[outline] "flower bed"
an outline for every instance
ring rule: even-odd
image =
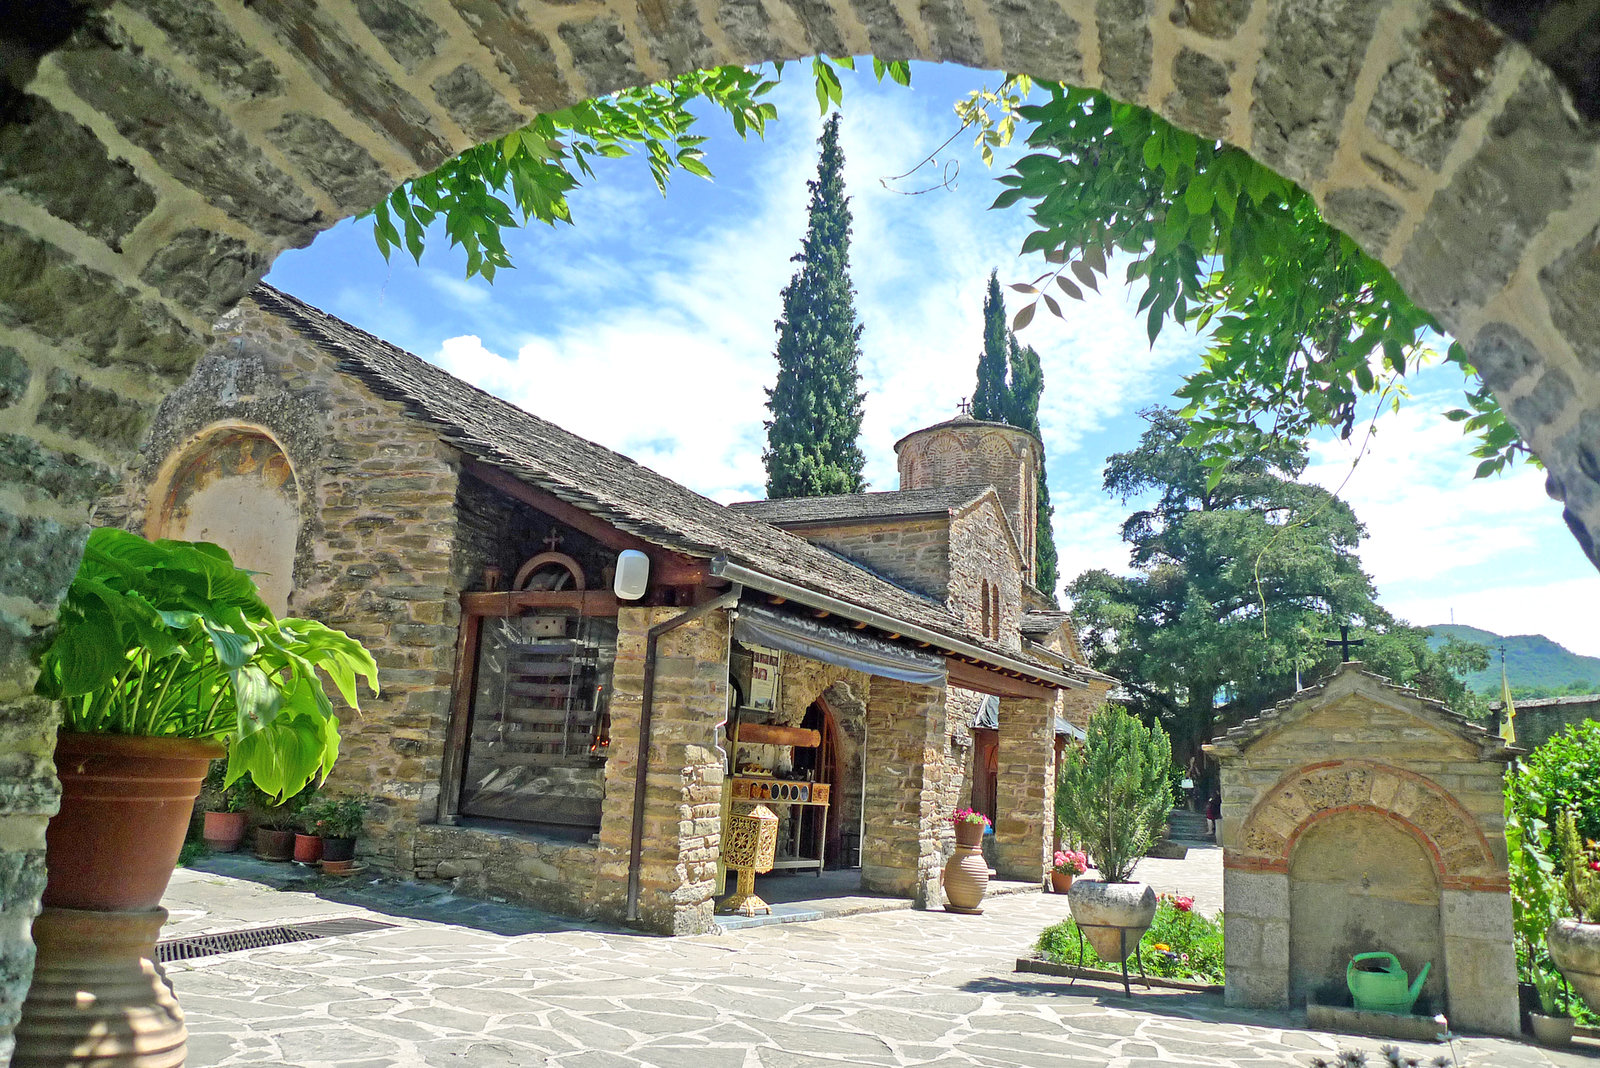
[[[1146,973],[1157,977],[1186,979],[1215,984],[1223,982],[1223,941],[1221,924],[1193,911],[1193,898],[1162,896],[1153,924],[1140,941],[1140,950]],[[1088,943],[1084,942],[1080,961],[1077,927],[1071,918],[1043,930],[1035,947],[1046,960],[1061,964],[1116,970],[1118,966],[1102,962]]]

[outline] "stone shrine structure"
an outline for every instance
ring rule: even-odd
[[[1503,1034],[1518,1033],[1517,980],[1503,823],[1504,765],[1519,751],[1445,707],[1347,661],[1332,676],[1218,737],[1207,749],[1221,764],[1226,1001],[1234,1005],[1276,1008],[1349,1004],[1345,966],[1360,951],[1392,951],[1413,978],[1425,963],[1432,963],[1415,1012],[1445,1014],[1456,1028]]]
[[[996,863],[1007,878],[1043,882],[1052,835],[1056,734],[1065,720],[1083,722],[1114,681],[1084,665],[1069,619],[1036,590],[1017,535],[1035,528],[1012,486],[1032,488],[1036,439],[1015,429],[968,420],[945,437],[989,460],[953,486],[725,507],[493,396],[265,284],[216,328],[222,339],[156,413],[144,457],[98,517],[149,536],[210,537],[263,575],[280,607],[348,631],[375,654],[382,693],[343,719],[341,755],[326,790],[372,795],[360,858],[375,871],[667,933],[697,933],[712,927],[725,797],[759,797],[782,818],[780,868],[860,867],[863,889],[938,904],[938,871],[954,839],[948,815],[979,793],[996,817]],[[612,592],[619,553],[629,549],[649,557],[649,586],[632,602]],[[999,701],[983,731],[998,759],[975,769],[974,716],[985,695]],[[783,803],[800,783],[827,791],[826,803]],[[780,673],[765,703],[755,696],[762,670]]]

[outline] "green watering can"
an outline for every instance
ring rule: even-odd
[[[1410,1014],[1431,967],[1431,962],[1424,963],[1416,979],[1408,984],[1407,976],[1395,955],[1387,952],[1365,952],[1353,957],[1347,967],[1347,983],[1356,1009],[1402,1014]]]

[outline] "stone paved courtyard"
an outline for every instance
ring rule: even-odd
[[[582,926],[502,906],[466,907],[457,899],[345,884],[336,891],[342,902],[203,872],[179,871],[166,900],[175,921],[168,936],[330,917],[365,916],[399,925],[393,929],[204,958],[168,967],[190,1019],[192,1065],[379,1066],[687,1066],[691,1068],[786,1068],[803,1065],[962,1065],[1043,1068],[1304,1065],[1341,1047],[1366,1050],[1376,1064],[1379,1041],[1307,1032],[1288,1016],[1227,1010],[1216,997],[1139,992],[1129,1001],[1116,990],[1012,972],[1042,927],[1066,915],[1064,897],[1021,893],[991,901],[981,918],[904,910],[671,941]],[[1457,1045],[1474,1067],[1600,1065],[1600,1043],[1561,1054],[1506,1040],[1468,1038]],[[1446,1051],[1443,1046],[1406,1046],[1426,1061]],[[456,914],[462,925],[417,918]]]

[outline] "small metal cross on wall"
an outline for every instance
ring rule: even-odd
[[[1341,662],[1350,662],[1351,658],[1350,653],[1352,647],[1359,647],[1364,645],[1364,639],[1349,639],[1349,625],[1341,624],[1339,628],[1340,632],[1340,639],[1324,639],[1324,644],[1329,647],[1338,646],[1342,648],[1341,657]]]
[[[547,547],[548,551],[555,552],[561,543],[562,539],[561,535],[552,528],[543,540],[543,544]]]

